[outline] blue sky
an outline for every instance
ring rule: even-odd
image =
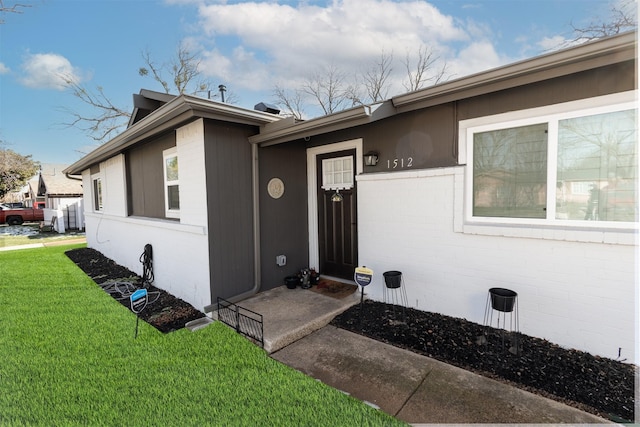
[[[100,87],[114,104],[130,112],[133,94],[142,88],[163,91],[152,78],[138,76],[138,68],[144,65],[141,53],[146,49],[159,64],[170,60],[183,42],[201,58],[202,74],[215,85],[225,84],[239,106],[251,108],[258,102],[274,103],[273,88],[277,84],[286,89],[299,88],[303,81],[331,63],[353,76],[377,59],[383,51],[392,55],[394,60],[389,97],[403,92],[403,59],[422,45],[428,46],[439,59],[438,64],[446,63],[450,78],[456,78],[541,54],[558,46],[572,35],[571,24],[580,27],[592,21],[607,19],[611,2],[604,0],[476,0],[392,1],[388,0],[280,1],[265,2],[189,0],[22,0],[30,6],[20,14],[4,14],[0,26],[0,138],[13,150],[42,162],[71,164],[95,147],[95,142],[81,130],[63,125],[73,119],[68,110],[91,116],[96,113],[60,85],[60,74],[71,76],[90,90]],[[5,0],[5,6],[17,3]]]

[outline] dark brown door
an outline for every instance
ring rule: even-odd
[[[318,218],[319,266],[321,274],[353,280],[354,270],[357,265],[357,223],[355,174],[355,150],[344,151],[317,156],[317,169]],[[327,166],[327,160],[341,159],[345,163],[349,157],[352,164],[351,170],[352,178],[352,184],[351,188],[337,190],[341,197],[335,197],[336,189],[323,188],[323,180],[325,173],[323,166]],[[346,172],[336,172],[336,176],[343,173],[343,178],[346,178]]]

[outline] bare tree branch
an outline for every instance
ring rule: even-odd
[[[316,73],[306,81],[302,88],[303,92],[311,96],[318,104],[325,114],[330,114],[341,110],[349,101],[354,101],[348,96],[354,93],[353,89],[345,84],[345,75],[333,64],[321,71]]]
[[[637,29],[637,5],[636,0],[624,0],[619,2],[615,1],[611,3],[609,17],[604,21],[593,21],[585,27],[577,27],[572,24],[574,37],[563,44],[570,45],[578,43],[585,42]]]
[[[11,13],[15,13],[19,14],[23,13],[23,8],[28,8],[32,6],[28,4],[19,3],[15,3],[11,6],[5,5],[5,1],[4,0],[0,0],[0,14]],[[0,24],[4,24],[4,19],[0,19]]]
[[[274,88],[273,94],[276,99],[276,104],[282,107],[286,110],[285,116],[290,116],[296,118],[294,119],[302,120],[304,116],[303,99],[303,95],[300,90],[294,90],[292,94],[290,93],[280,85],[276,85]]]
[[[138,72],[140,76],[149,76],[149,71],[150,69],[154,79],[161,84],[165,92],[165,93],[169,94],[170,90],[168,83],[162,78],[161,73],[161,68],[163,67],[158,67],[152,60],[149,51],[145,50],[141,54],[148,68],[144,67],[140,67]]]
[[[210,90],[211,84],[206,80],[200,79],[201,75],[200,66],[201,61],[197,57],[197,55],[192,53],[184,46],[179,46],[176,57],[172,59],[169,63],[158,65],[152,59],[149,51],[143,51],[142,56],[145,62],[146,66],[140,67],[138,71],[139,75],[144,76],[151,74],[153,78],[156,82],[160,83],[166,93],[170,93],[172,89],[176,90],[178,94],[188,93],[195,94],[199,92],[214,92]],[[171,84],[163,77],[163,73],[169,71],[172,80]]]
[[[433,67],[439,57],[435,56],[433,51],[425,45],[421,45],[417,52],[417,57],[414,65],[408,50],[404,61],[405,68],[407,75],[407,79],[403,84],[406,90],[410,92],[418,90],[426,86],[427,83],[436,84],[447,78],[446,70],[447,66],[446,61],[439,70],[436,70],[435,74],[429,77],[427,74]]]
[[[87,132],[95,141],[105,141],[125,127],[131,115],[128,111],[114,105],[110,99],[105,95],[102,87],[98,86],[95,92],[90,90],[73,79],[65,77],[65,82],[68,88],[74,96],[97,111],[97,115],[91,116],[85,115],[68,108],[62,108],[62,110],[71,115],[74,119],[69,122],[63,124],[68,127],[75,127]]]
[[[70,76],[63,76],[67,87],[73,95],[85,104],[93,109],[94,115],[82,113],[66,108],[61,109],[72,117],[72,121],[62,124],[68,127],[75,127],[87,132],[95,141],[106,141],[121,131],[126,125],[131,115],[129,111],[115,105],[104,92],[102,87],[98,86],[92,91]],[[204,80],[200,80],[199,60],[185,48],[181,46],[178,50],[175,58],[167,64],[159,65],[152,60],[151,54],[147,51],[142,52],[142,57],[145,62],[146,66],[140,67],[138,71],[141,76],[150,76],[161,85],[166,93],[170,93],[173,88],[179,94],[188,93],[195,94],[204,92],[208,94],[210,98],[219,96],[218,91],[210,90],[210,84]],[[237,97],[234,93],[227,91],[226,102],[233,103]],[[163,76],[164,73],[170,74],[171,78],[166,80]]]
[[[363,74],[364,83],[363,83],[369,99],[373,103],[381,101],[387,98],[389,88],[387,83],[389,76],[393,69],[391,65],[393,58],[392,52],[388,54],[383,50],[380,55],[380,56],[367,71]]]

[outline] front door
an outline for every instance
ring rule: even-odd
[[[356,150],[348,150],[339,152],[317,155],[317,186],[319,265],[320,273],[325,275],[352,280],[354,271],[357,266],[357,239],[356,184],[355,180],[356,162]]]

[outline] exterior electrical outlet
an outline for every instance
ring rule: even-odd
[[[279,255],[277,256],[276,257],[276,264],[281,267],[286,265],[286,256],[284,255]]]

